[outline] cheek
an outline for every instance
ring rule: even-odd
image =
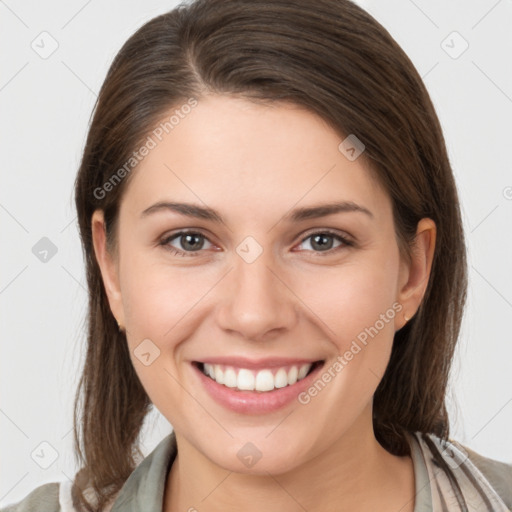
[[[121,286],[127,332],[127,340],[134,369],[153,403],[161,410],[178,410],[187,399],[187,393],[180,382],[183,378],[178,362],[181,358],[182,342],[193,338],[194,331],[201,322],[200,317],[207,303],[205,297],[218,280],[218,276],[197,267],[174,266],[162,260],[157,261],[140,252],[125,250],[126,257],[121,263]]]
[[[326,343],[331,349],[331,356],[319,376],[299,398],[299,402],[309,408],[308,420],[318,428],[326,424],[332,425],[332,433],[326,436],[326,441],[332,442],[337,433],[344,431],[369,405],[388,364],[394,337],[394,317],[400,312],[400,305],[396,303],[396,281],[398,273],[398,260],[391,247],[389,252],[384,251],[365,255],[350,264],[318,273],[308,286],[304,283],[298,294],[319,319],[316,323],[322,330]]]
[[[300,284],[300,280],[296,281],[295,288],[306,306],[316,313],[325,326],[326,333],[339,341],[340,348],[344,348],[345,344],[359,335],[362,331],[378,322],[378,326],[386,335],[394,333],[394,324],[386,320],[384,329],[380,323],[381,315],[385,315],[387,320],[392,319],[396,313],[396,296],[398,269],[398,262],[390,254],[389,258],[384,257],[362,261],[352,264],[318,272],[313,280],[308,279],[308,283]]]
[[[386,255],[385,251],[329,273],[319,273],[314,286],[304,287],[304,301],[320,318],[325,327],[323,333],[336,353],[322,372],[330,374],[321,376],[329,381],[327,394],[332,402],[333,409],[342,408],[355,414],[370,401],[387,367],[392,347],[395,330],[394,319],[401,309],[401,305],[396,302],[396,285],[399,267],[397,255],[391,250]],[[321,399],[315,406],[315,414],[322,415],[321,410],[324,403]],[[344,424],[344,420],[340,419],[340,429]]]
[[[148,338],[154,340],[159,346],[172,340],[178,340],[185,336],[184,329],[187,329],[192,320],[206,303],[205,297],[219,279],[218,272],[199,266],[174,265],[165,261],[165,257],[157,257],[149,252],[145,254],[134,249],[132,254],[126,251],[127,255],[121,265],[121,286],[126,326],[134,339]]]

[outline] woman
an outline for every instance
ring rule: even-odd
[[[112,65],[99,96],[76,183],[76,204],[87,269],[89,300],[87,357],[75,404],[75,444],[81,467],[72,484],[42,485],[11,510],[69,510],[149,511],[216,510],[328,510],[417,512],[427,510],[505,511],[512,507],[512,466],[488,459],[451,440],[445,398],[450,364],[459,332],[466,293],[466,254],[457,193],[440,126],[427,92],[413,65],[389,34],[370,16],[350,1],[199,0],[151,20],[127,41]],[[143,462],[137,445],[143,421],[154,403],[174,429]]]

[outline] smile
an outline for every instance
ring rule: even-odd
[[[237,389],[243,391],[251,391],[266,392],[292,385],[306,377],[315,366],[322,363],[318,361],[313,363],[308,363],[300,365],[291,365],[278,368],[266,368],[259,370],[254,370],[218,364],[198,363],[199,367],[204,374],[223,386]]]
[[[246,415],[259,415],[277,411],[296,401],[298,395],[313,384],[325,363],[325,359],[312,362],[288,366],[270,367],[264,367],[257,369],[250,369],[220,364],[204,363],[196,361],[191,364],[195,375],[199,380],[208,397],[224,408],[234,412]],[[218,383],[217,379],[223,381]]]

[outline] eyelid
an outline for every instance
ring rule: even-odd
[[[308,230],[304,233],[300,235],[300,244],[306,239],[316,234],[326,234],[334,236],[339,238],[343,240],[347,243],[355,243],[354,238],[345,231],[340,231],[329,228],[313,228],[310,230]]]

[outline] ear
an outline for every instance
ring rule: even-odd
[[[106,240],[106,233],[103,210],[99,209],[93,212],[91,225],[93,244],[96,257],[101,272],[104,285],[111,310],[116,320],[121,326],[125,326],[124,315],[124,311],[120,289],[118,265],[116,260],[107,249]]]
[[[397,300],[403,306],[402,315],[395,316],[395,331],[404,326],[407,322],[404,317],[409,319],[413,317],[420,305],[426,290],[429,281],[433,258],[436,241],[436,226],[433,220],[428,218],[422,218],[418,224],[410,262],[402,261],[399,277],[399,287]]]

